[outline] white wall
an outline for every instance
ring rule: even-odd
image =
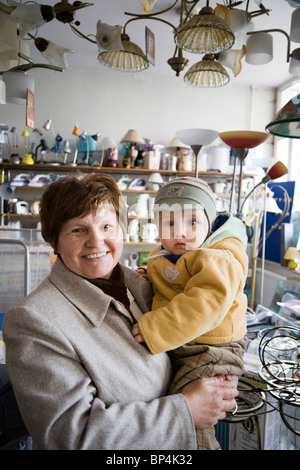
[[[173,76],[156,78],[152,74],[143,76],[143,72],[131,74],[106,70],[69,69],[61,73],[42,69],[32,69],[29,73],[35,76],[35,126],[40,128],[48,118],[52,119],[55,131],[61,135],[64,140],[72,140],[73,125],[78,124],[81,132],[86,130],[90,135],[101,130],[103,136],[112,136],[118,144],[126,131],[132,128],[137,128],[143,136],[165,146],[174,136],[176,130],[189,127],[198,127],[211,128],[220,131],[243,129],[264,131],[264,127],[274,115],[275,90],[238,85],[238,78],[232,78],[230,84],[222,88],[200,89],[186,85],[182,78]],[[0,106],[0,122],[12,126],[16,126],[20,135],[25,128],[25,107],[6,104]],[[53,144],[52,134],[45,132],[44,136],[49,144]],[[268,142],[269,149],[272,143],[270,138]],[[22,145],[22,138],[18,144]]]

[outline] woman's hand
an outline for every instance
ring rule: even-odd
[[[131,331],[134,338],[138,343],[144,342],[144,339],[141,333],[137,322],[133,326]]]
[[[220,420],[224,419],[226,415],[225,411],[228,411],[235,408],[236,403],[234,398],[238,395],[237,386],[238,380],[238,376],[226,376],[226,378],[218,377],[210,377],[196,380],[191,382],[183,388],[182,393],[185,397],[189,406],[194,423],[196,429],[200,429],[213,426]]]

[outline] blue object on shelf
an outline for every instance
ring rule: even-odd
[[[93,136],[88,135],[85,140],[79,139],[78,142],[78,146],[77,146],[79,154],[80,153],[87,153],[87,150],[90,152],[94,152],[97,150],[96,147],[97,142],[91,137]],[[88,146],[89,148],[87,149],[87,142],[88,140]]]

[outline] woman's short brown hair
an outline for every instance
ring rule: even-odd
[[[68,176],[63,176],[49,186],[44,193],[40,202],[40,217],[43,237],[56,251],[58,239],[61,229],[62,224],[75,217],[84,217],[97,209],[100,204],[105,202],[112,204],[115,210],[120,224],[124,232],[126,227],[127,217],[126,205],[121,192],[114,179],[110,176],[105,174],[97,173],[81,174],[79,173]]]

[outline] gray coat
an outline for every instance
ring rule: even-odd
[[[152,355],[145,346],[136,342],[131,335],[132,322],[123,306],[92,284],[68,270],[59,258],[49,275],[36,290],[6,314],[3,326],[7,368],[24,421],[38,449],[196,449],[196,441],[194,427],[185,398],[181,395],[165,396],[171,377],[171,368],[167,354]],[[131,270],[124,268],[126,284],[143,312],[149,309],[152,293],[148,282]]]

